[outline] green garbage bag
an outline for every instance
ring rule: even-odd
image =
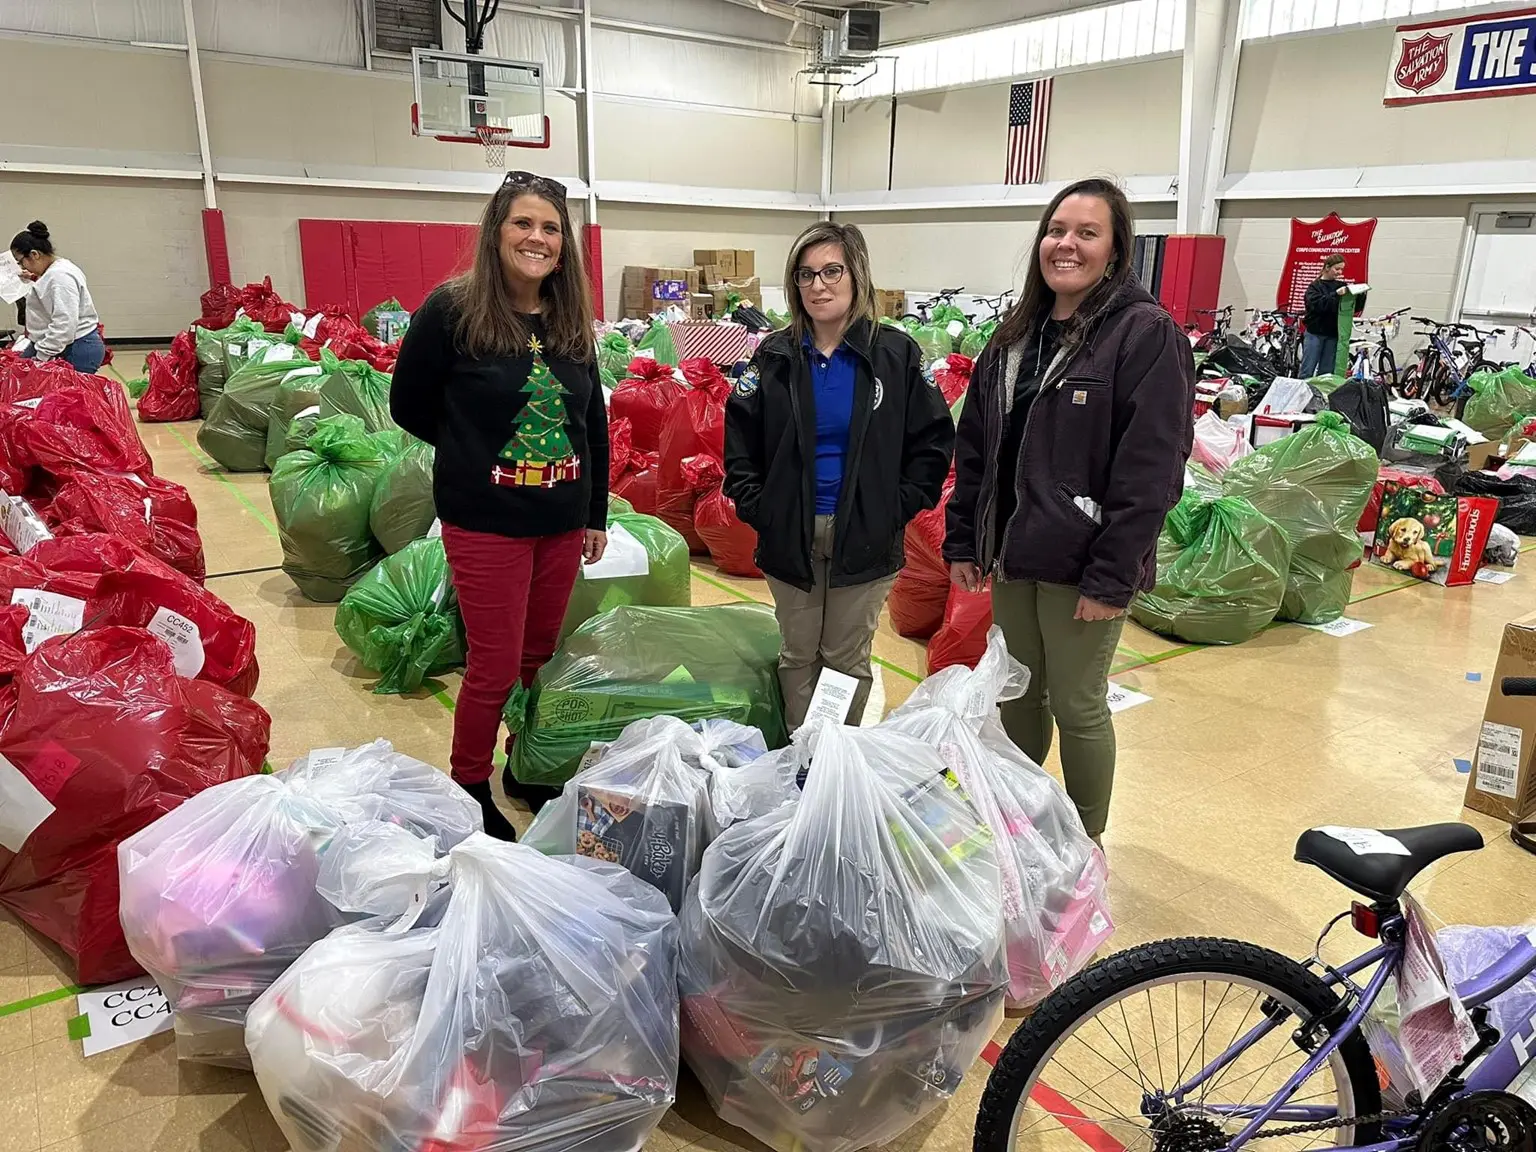
[[[606,399],[618,385],[619,379],[604,366],[599,366],[599,383],[603,390]]]
[[[282,455],[305,449],[318,426],[319,418],[319,404],[309,407],[295,416],[289,425],[283,441]]]
[[[227,379],[226,386],[197,432],[197,442],[204,451],[229,472],[261,472],[266,466],[271,413],[285,382],[308,387],[312,392],[321,375],[321,367],[300,356],[297,361],[282,355],[269,360],[265,354],[249,360]],[[268,354],[292,345],[282,344],[268,348]]]
[[[608,502],[608,516],[610,520],[617,514],[633,514],[635,510],[632,504],[622,497],[610,492]]]
[[[1513,425],[1519,415],[1536,409],[1536,379],[1527,376],[1516,367],[1511,366],[1500,371],[1475,373],[1466,381],[1474,393],[1467,401],[1462,420],[1473,428],[1491,439],[1498,439]]]
[[[1231,496],[1206,501],[1189,492],[1168,516],[1159,544],[1157,585],[1150,591],[1137,594],[1130,607],[1131,617],[1148,629],[1192,643],[1231,644],[1244,642],[1273,621],[1286,592],[1291,547],[1280,527],[1245,500]]]
[[[650,350],[657,361],[675,368],[680,361],[669,326],[663,320],[657,319],[651,322],[646,332],[637,345],[637,350]]]
[[[935,308],[930,319],[931,326],[942,329],[951,340],[951,346],[945,354],[959,350],[966,336],[971,330],[969,318],[957,306],[945,304]]]
[[[386,461],[386,448],[366,432],[360,417],[345,415],[320,420],[305,449],[283,456],[270,476],[269,489],[284,558],[283,568],[307,598],[318,602],[336,602],[383,554],[368,527],[373,493]]]
[[[790,318],[788,313],[770,310],[765,310],[764,315],[773,326],[776,331],[789,327]]]
[[[967,393],[961,393],[950,407],[950,415],[957,428],[962,414]]]
[[[376,694],[396,694],[416,691],[425,678],[463,666],[465,653],[462,623],[441,538],[421,538],[383,560],[348,590],[337,608],[334,625],[338,635],[363,666],[379,675]]]
[[[598,365],[616,379],[622,379],[627,373],[628,366],[634,355],[634,347],[622,332],[612,331],[601,336],[597,343]]]
[[[253,325],[255,331],[245,330],[238,336],[223,340],[223,346],[226,386],[238,371],[252,361],[307,360],[297,345],[297,340],[288,340],[285,336],[267,332],[258,325]]]
[[[633,604],[662,607],[685,607],[691,605],[691,574],[688,544],[682,535],[656,517],[629,512],[614,513],[610,497],[608,524],[608,555],[594,570],[584,565],[573,588],[561,633],[562,640],[589,619],[619,606]]]
[[[961,339],[959,351],[963,354],[973,359],[978,359],[1000,323],[995,320],[988,320],[976,327],[969,329]]]
[[[1324,624],[1340,618],[1346,611],[1352,595],[1352,585],[1355,568],[1347,568],[1342,571],[1303,557],[1293,557],[1285,595],[1278,614],[1278,618],[1305,624]]]
[[[303,447],[312,433],[319,414],[320,389],[324,381],[324,368],[316,364],[314,372],[302,375],[295,373],[283,378],[268,411],[265,463],[268,470],[274,468],[278,459],[288,452]],[[295,432],[295,422],[307,419],[308,423]],[[290,433],[296,437],[290,445]]]
[[[732,604],[704,607],[621,606],[581,624],[537,675],[530,693],[514,692],[505,716],[517,737],[510,765],[516,778],[524,783],[559,786],[571,777],[593,742],[611,742],[634,720],[662,714],[674,715],[689,723],[714,716],[760,728],[770,749],[787,742],[777,672],[779,633],[772,608],[763,605]]]
[[[361,418],[366,430],[371,433],[397,428],[389,409],[391,377],[362,361],[342,360],[326,349],[321,352],[321,364],[325,378],[320,390],[320,419],[347,413]]]
[[[403,443],[399,451],[392,453],[375,489],[369,519],[372,534],[388,553],[395,554],[426,535],[436,518],[433,484],[434,451],[431,445],[401,432]]]
[[[129,397],[134,400],[138,400],[147,392],[149,384],[147,376],[142,376],[125,381],[125,388]]]
[[[226,378],[224,341],[240,341],[250,337],[266,335],[260,325],[242,316],[226,329],[208,329],[194,326],[194,343],[198,364],[198,384],[201,414],[206,417],[210,413],[214,403],[223,390]]]
[[[361,325],[368,333],[376,339],[380,339],[378,317],[381,312],[391,312],[408,311],[398,299],[392,297],[379,303],[364,313],[361,319]]]
[[[1337,374],[1328,374],[1311,378],[1308,383],[1324,397],[1328,396],[1341,385],[1345,382],[1345,377]]]
[[[916,326],[910,330],[910,334],[920,347],[922,363],[925,367],[935,361],[945,359],[954,349],[954,339],[947,330],[940,326],[930,324]]]

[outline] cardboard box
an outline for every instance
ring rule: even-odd
[[[690,299],[689,318],[694,321],[703,321],[711,319],[714,314],[714,298],[710,293],[691,293]]]
[[[755,250],[734,250],[734,278],[739,279],[750,279],[757,275],[755,264]]]
[[[623,272],[621,287],[621,309],[627,317],[643,318],[674,303],[685,309],[689,309],[691,296],[700,290],[698,270],[694,268],[672,267],[626,266]]]
[[[1536,809],[1536,697],[1503,696],[1500,685],[1505,677],[1536,677],[1536,626],[1527,619],[1506,625],[1490,689],[1464,801],[1465,806],[1486,815],[1512,823],[1529,818]]]
[[[876,294],[878,317],[883,318],[899,319],[906,314],[906,295],[904,291],[877,289]]]
[[[756,275],[754,250],[718,249],[720,250],[694,250],[693,257],[695,264],[704,267],[718,267],[718,275],[725,280],[747,279]]]
[[[755,277],[746,280],[728,281],[721,283],[710,285],[710,291],[713,301],[714,314],[717,318],[727,316],[729,298],[732,294],[739,295],[742,301],[760,309],[763,305],[760,281]]]

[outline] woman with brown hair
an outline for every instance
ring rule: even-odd
[[[484,210],[472,269],[434,291],[413,316],[397,361],[391,395],[392,414],[401,427],[435,447],[434,497],[468,643],[467,666],[454,712],[452,777],[482,804],[487,832],[511,841],[516,831],[496,807],[489,777],[503,710],[514,690],[525,689],[552,654],[580,566],[600,559],[606,547],[608,448],[606,415],[596,369],[590,286],[573,233],[563,186],[528,172],[511,172]]]
[[[955,431],[939,391],[924,379],[919,348],[903,330],[879,325],[867,247],[857,226],[823,222],[807,227],[791,248],[784,273],[792,324],[764,340],[726,405],[724,493],[734,500],[739,517],[759,533],[756,562],[770,584],[782,637],[779,676],[790,730],[803,723],[820,671],[829,668],[858,680],[848,722],[859,722],[872,684],[871,649],[881,610],[903,560],[903,531],[914,515],[937,504],[948,469]]]
[[[1061,729],[1061,761],[1066,785],[1089,835],[1098,840],[1106,825],[1115,768],[1115,736],[1106,698],[1108,673],[1130,599],[1155,581],[1155,544],[1166,513],[1181,496],[1184,466],[1192,444],[1195,374],[1189,340],[1133,276],[1134,217],[1124,193],[1109,180],[1091,179],[1070,184],[1054,198],[1040,221],[1021,299],[1005,318],[975,366],[957,433],[955,488],[947,508],[946,558],[955,584],[972,591],[993,575],[993,611],[1012,655],[1033,672],[1027,694],[1002,706],[1003,723],[1013,741],[1036,762],[1044,762],[1054,724]]]

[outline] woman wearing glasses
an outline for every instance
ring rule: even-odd
[[[515,830],[497,808],[491,790],[492,761],[504,706],[552,655],[580,565],[600,560],[606,546],[608,447],[606,415],[596,369],[591,295],[561,184],[527,172],[510,173],[483,212],[472,270],[435,290],[414,315],[398,356],[391,395],[391,411],[401,427],[435,447],[434,497],[468,642],[467,665],[454,714],[452,777],[481,803],[487,832],[511,841]]]
[[[872,684],[871,655],[879,614],[903,561],[904,526],[919,512],[937,504],[949,466],[955,431],[939,391],[924,380],[918,346],[901,330],[878,324],[867,247],[858,227],[822,221],[803,232],[791,248],[784,275],[791,315],[790,327],[765,339],[726,405],[726,488],[739,516],[759,533],[757,562],[769,582],[782,635],[779,675],[790,729],[803,723],[820,670],[831,668],[859,681],[848,719],[857,724]]]

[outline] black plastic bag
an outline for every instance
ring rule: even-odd
[[[1478,496],[1493,496],[1500,500],[1495,522],[1503,525],[1520,535],[1536,535],[1536,479],[1524,476],[1513,476],[1505,481],[1490,473],[1473,471],[1462,474],[1450,490],[1457,495]]]
[[[1388,396],[1386,387],[1378,382],[1352,378],[1339,386],[1328,398],[1328,407],[1346,419],[1355,435],[1366,441],[1380,454],[1384,450],[1388,428]]]

